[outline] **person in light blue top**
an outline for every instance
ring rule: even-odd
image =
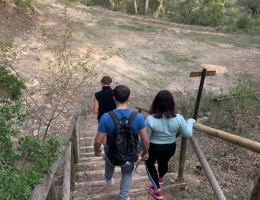
[[[148,134],[150,141],[149,155],[150,155],[149,159],[145,163],[148,176],[152,183],[150,184],[148,189],[151,194],[157,199],[162,199],[163,197],[162,192],[159,185],[163,183],[163,178],[168,170],[168,163],[171,157],[174,155],[176,147],[176,136],[178,131],[181,135],[188,138],[192,136],[192,132],[193,124],[195,121],[194,119],[190,119],[186,122],[181,114],[175,114],[175,105],[173,97],[171,93],[166,90],[161,90],[156,96],[149,111],[150,115],[146,121],[146,125]],[[155,165],[156,160],[158,164],[158,173],[155,166]],[[140,150],[140,145],[137,149]]]

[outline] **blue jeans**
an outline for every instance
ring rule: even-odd
[[[126,165],[126,164],[121,166],[121,170],[122,176],[120,186],[120,192],[119,197],[120,195],[120,200],[127,200],[128,198],[129,190],[131,185],[132,179],[132,174],[134,167],[134,163],[129,164],[131,165]],[[105,178],[109,180],[112,178],[114,171],[115,167],[109,160],[106,155],[105,160]]]

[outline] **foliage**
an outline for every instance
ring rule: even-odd
[[[251,13],[253,17],[256,17],[258,12],[259,12],[260,8],[260,1],[254,0],[238,0],[238,4],[246,7],[249,9],[250,9]]]
[[[25,89],[25,87],[24,83],[17,78],[17,76],[9,73],[11,72],[4,67],[5,66],[0,66],[0,80],[1,84],[0,89],[1,93],[0,97],[2,100],[2,101],[7,99],[5,98],[9,98],[12,100],[18,100],[21,95],[22,88],[23,89]]]
[[[21,125],[26,116],[23,112],[21,90],[24,89],[24,83],[21,81],[8,70],[3,67],[0,68],[1,72],[1,88],[8,87],[9,93],[1,99],[0,108],[0,181],[0,199],[27,199],[35,186],[41,179],[43,175],[57,158],[59,151],[60,141],[56,138],[52,137],[48,138],[48,142],[44,143],[39,139],[35,139],[27,136],[19,138],[19,143],[16,142],[19,131],[19,125]]]
[[[244,29],[250,27],[250,19],[246,16],[242,16],[244,17],[239,18],[236,22],[235,24],[238,29]]]
[[[191,0],[187,0],[185,1],[175,2],[171,15],[171,19],[174,21],[183,23],[188,24],[193,24],[207,26],[217,26],[221,21],[223,17],[223,11],[224,3],[220,0],[203,0],[195,1]]]
[[[211,91],[204,91],[202,95],[199,111],[199,118],[203,118],[206,117],[208,126],[226,130],[230,129],[235,130],[239,134],[243,132],[248,127],[243,125],[246,124],[252,127],[257,126],[257,111],[260,107],[260,103],[254,95],[254,92],[259,90],[259,84],[255,82],[251,81],[247,79],[238,80],[238,81],[235,87],[229,88],[228,93],[224,96],[222,89],[220,92],[220,97],[218,97]],[[193,106],[194,108],[196,98],[192,97],[191,99],[183,99],[177,103],[179,105],[180,111],[187,118],[193,115]]]
[[[28,10],[31,6],[31,4],[36,0],[12,0],[12,1],[17,7],[20,11],[24,12],[28,12],[30,10]]]
[[[13,37],[10,35],[6,35],[0,42],[0,123],[0,199],[6,200],[8,199],[21,200],[28,199],[32,190],[39,182],[45,172],[47,172],[51,165],[57,158],[59,151],[60,143],[58,139],[53,137],[48,138],[47,142],[45,144],[42,140],[29,137],[28,136],[24,137],[19,136],[20,131],[19,130],[27,115],[24,108],[24,101],[22,96],[22,92],[25,88],[24,82],[8,69],[8,67],[13,69],[14,60],[16,59],[16,53],[13,52]]]

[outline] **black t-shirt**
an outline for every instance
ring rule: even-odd
[[[114,103],[113,96],[113,91],[110,86],[105,86],[101,88],[103,89],[102,90],[96,93],[95,92],[95,96],[99,104],[99,108],[98,117],[97,115],[98,121],[99,121],[103,114],[107,112],[111,111],[116,108],[115,101]]]

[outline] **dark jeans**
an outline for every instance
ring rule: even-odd
[[[158,176],[157,171],[155,165],[156,160],[157,160],[158,166],[159,177],[162,177],[167,173],[168,169],[168,162],[173,155],[174,155],[176,148],[176,143],[166,144],[156,144],[150,143],[149,154],[149,158],[146,162],[146,169],[148,176],[155,188],[155,189],[159,189],[160,188]]]

